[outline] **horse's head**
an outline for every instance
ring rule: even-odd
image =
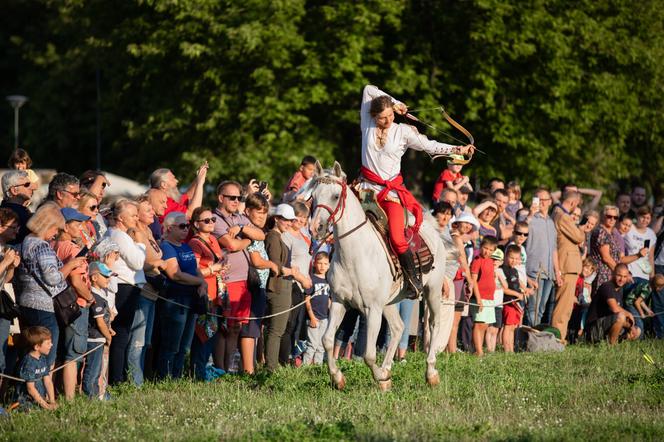
[[[334,166],[330,169],[323,169],[320,163],[317,160],[315,175],[301,190],[299,193],[305,200],[312,198],[312,221],[310,229],[315,239],[320,240],[324,239],[329,231],[329,227],[337,222],[342,215],[345,205],[345,200],[347,189],[346,180],[346,176],[338,162],[335,161]]]

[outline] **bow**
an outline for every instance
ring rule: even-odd
[[[474,138],[471,133],[451,117],[442,106],[440,106],[434,109],[441,111],[442,115],[447,122],[465,135],[468,139],[468,144],[473,145],[474,150],[487,155],[481,150],[474,148]],[[465,143],[464,142],[453,136],[419,119],[410,113],[406,113],[405,117],[422,124],[461,143]],[[473,152],[468,153],[470,154],[464,155],[463,159],[452,159],[452,164],[462,165],[466,165],[472,160]],[[432,155],[432,161],[438,158],[451,158],[449,154]],[[411,112],[415,112],[418,110],[413,110]]]

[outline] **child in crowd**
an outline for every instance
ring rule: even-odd
[[[505,263],[502,269],[507,284],[504,288],[504,299],[506,303],[503,307],[503,321],[502,344],[505,352],[514,352],[514,341],[515,329],[521,324],[523,315],[523,308],[518,301],[522,301],[524,297],[532,293],[532,289],[527,288],[524,280],[522,280],[518,268],[521,262],[521,251],[519,245],[513,244],[506,248],[506,258]]]
[[[47,357],[53,345],[51,332],[47,328],[40,326],[34,326],[26,328],[23,332],[23,337],[28,345],[29,350],[21,362],[19,369],[19,377],[27,382],[18,384],[19,400],[19,404],[23,407],[30,409],[35,403],[44,409],[53,410],[57,408],[57,404],[55,398],[54,388],[48,362]]]
[[[92,351],[87,357],[82,382],[83,392],[90,398],[108,399],[108,393],[99,398],[101,372],[103,363],[104,345],[110,346],[114,332],[110,326],[111,316],[108,305],[103,296],[103,291],[108,288],[111,277],[115,275],[105,264],[98,262],[92,262],[89,266],[89,275],[91,286],[91,291],[95,300],[94,304],[90,307],[88,333],[88,344],[87,351]]]
[[[500,305],[503,303],[504,289],[507,285],[505,281],[505,275],[501,267],[503,264],[504,258],[504,254],[502,250],[498,248],[491,254],[491,259],[493,260],[495,276],[495,288],[493,296],[493,301],[495,306],[495,321],[493,324],[489,324],[485,337],[485,343],[487,348],[487,352],[491,353],[495,351],[496,346],[498,339],[499,332],[503,325],[502,317],[503,315],[503,307]]]
[[[282,199],[282,202],[289,202],[295,199],[295,195],[300,188],[314,175],[315,170],[316,158],[312,156],[304,156],[298,169],[291,178],[286,186]]]
[[[505,209],[506,214],[508,214],[512,219],[517,220],[517,212],[524,207],[521,201],[521,189],[519,184],[515,181],[510,181],[507,185],[508,204]]]
[[[327,252],[318,252],[314,259],[312,278],[312,287],[307,290],[305,298],[306,305],[306,309],[309,320],[307,333],[308,337],[308,346],[303,357],[303,364],[320,364],[323,362],[324,352],[322,341],[323,335],[327,329],[330,300],[330,287],[325,277],[330,265],[329,260],[329,256]]]
[[[596,274],[596,264],[589,258],[585,258],[582,265],[582,271],[577,281],[576,290],[578,310],[579,310],[580,320],[578,334],[579,338],[583,335],[586,317],[591,303],[592,282],[594,281]]]
[[[459,160],[463,160],[463,156],[459,155],[451,155],[451,157],[447,162],[447,167],[440,175],[434,185],[433,196],[433,201],[434,203],[439,201],[442,191],[446,188],[450,188],[458,191],[463,187],[469,185],[469,177],[461,174],[463,166],[457,163]]]
[[[634,315],[635,325],[642,331],[641,338],[643,338],[645,329],[644,326],[644,318],[654,317],[655,313],[648,306],[653,296],[664,288],[664,275],[657,274],[648,281],[642,281],[636,282],[626,289],[623,298],[623,304],[626,310]]]
[[[480,255],[473,260],[470,268],[473,281],[473,291],[475,302],[479,306],[473,306],[473,343],[475,350],[475,354],[479,356],[483,356],[483,346],[485,335],[489,325],[495,322],[495,312],[493,299],[495,290],[495,279],[494,264],[491,256],[496,249],[498,242],[497,238],[490,236],[485,236],[480,243]]]

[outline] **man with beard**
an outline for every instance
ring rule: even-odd
[[[0,205],[1,208],[7,208],[13,211],[18,216],[19,226],[19,230],[14,240],[8,243],[12,245],[21,244],[26,235],[30,233],[26,225],[32,214],[27,206],[33,194],[33,188],[28,173],[23,170],[12,170],[5,173],[2,177],[1,182],[3,195],[4,199]]]
[[[149,180],[151,188],[163,190],[167,196],[167,206],[165,212],[160,217],[160,223],[168,213],[175,212],[180,212],[185,213],[188,220],[196,208],[201,207],[204,190],[205,181],[208,168],[208,163],[206,162],[197,170],[196,177],[185,193],[181,194],[178,188],[179,181],[175,176],[170,169],[162,168],[155,170],[151,175]]]
[[[642,186],[636,186],[632,189],[631,196],[631,203],[630,216],[633,220],[637,218],[636,213],[639,209],[647,204],[647,196],[646,189]]]

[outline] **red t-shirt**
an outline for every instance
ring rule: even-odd
[[[215,237],[211,235],[208,241],[203,242],[199,237],[194,237],[190,239],[188,243],[195,255],[200,260],[199,265],[199,269],[206,269],[217,261],[223,259],[222,251],[218,242]],[[215,275],[212,275],[204,277],[207,283],[209,300],[212,301],[217,298],[217,279]]]
[[[189,197],[187,194],[183,194],[178,202],[170,197],[167,198],[166,208],[163,215],[159,218],[159,222],[163,223],[165,216],[172,212],[181,212],[185,214],[187,213],[188,206],[189,202]]]
[[[493,300],[496,286],[495,287],[494,262],[491,258],[476,257],[472,262],[470,269],[472,274],[478,274],[478,289],[482,300]]]
[[[447,185],[445,184],[448,182],[454,183],[457,179],[461,179],[463,176],[460,172],[456,174],[452,173],[450,169],[445,169],[440,175],[434,185],[433,196],[433,201],[438,201],[442,192]]]
[[[293,191],[297,192],[302,186],[306,182],[306,178],[303,176],[302,172],[298,170],[292,177],[289,181],[285,189],[284,193],[287,193]]]

